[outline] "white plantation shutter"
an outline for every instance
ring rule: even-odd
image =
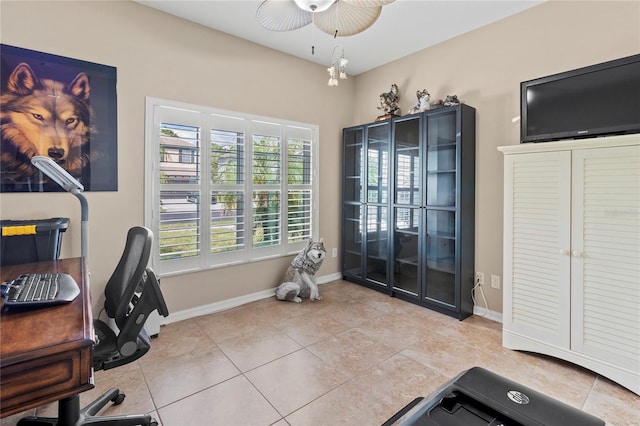
[[[194,110],[180,109],[164,106],[155,106],[155,126],[158,131],[157,148],[153,154],[157,163],[155,180],[157,184],[158,194],[153,200],[156,221],[151,227],[154,232],[159,260],[170,268],[178,262],[184,267],[191,269],[198,265],[202,247],[202,224],[198,210],[202,172],[200,161],[202,143],[200,123],[200,113]]]
[[[314,194],[313,187],[314,180],[313,175],[313,133],[311,129],[288,126],[285,130],[287,145],[287,166],[286,170],[287,180],[287,215],[286,234],[288,243],[305,243],[312,237],[313,203]]]
[[[318,239],[315,212],[317,201],[317,126],[272,119],[176,102],[148,98],[146,122],[146,160],[149,172],[145,183],[146,197],[145,223],[157,234],[152,263],[161,273],[168,274],[203,269],[297,252],[312,238]]]
[[[251,163],[252,187],[252,211],[253,245],[257,250],[258,256],[268,256],[278,253],[276,249],[281,240],[281,204],[282,160],[283,156],[282,147],[282,126],[276,123],[253,121],[252,126],[252,159]]]
[[[221,254],[236,253],[245,249],[246,222],[245,215],[245,200],[244,193],[246,150],[245,143],[245,137],[242,120],[216,115],[211,115],[210,144],[210,156],[211,170],[210,187],[212,204],[210,234],[210,253]]]

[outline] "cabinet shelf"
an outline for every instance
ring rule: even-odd
[[[456,238],[455,233],[435,232],[437,233],[429,233],[426,235],[430,238],[446,239],[450,239],[452,240]]]
[[[444,143],[430,144],[426,148],[430,151],[434,151],[442,149],[447,149],[456,148],[457,144],[456,140],[452,141],[448,140]]]
[[[428,203],[427,208],[431,209],[435,209],[448,210],[455,211],[456,209],[455,203],[451,204],[429,204]]]
[[[451,257],[450,258],[432,259],[427,258],[427,268],[438,271],[445,272],[453,274],[455,271],[455,258]]]
[[[443,205],[445,206],[437,205],[433,205],[429,204],[426,206],[427,210],[440,211],[448,211],[453,212],[457,211],[457,209],[455,205]]]
[[[449,147],[458,145],[455,139],[443,138],[436,138],[438,139],[433,142],[435,143],[427,143],[427,149],[436,148]]]
[[[396,146],[395,152],[407,152],[414,151],[418,152],[419,151],[419,147],[417,146]]]
[[[427,173],[430,174],[443,174],[450,173],[454,174],[456,173],[456,169],[443,169],[441,170],[428,170]]]
[[[418,236],[420,232],[407,230],[399,229],[397,228],[395,231],[396,233],[401,234],[411,235]]]
[[[403,264],[405,264],[417,266],[419,265],[418,258],[416,257],[410,257],[408,258],[396,258],[396,262]]]
[[[386,261],[387,259],[387,257],[386,256],[382,256],[377,254],[373,255],[367,255],[367,259],[379,260]]]

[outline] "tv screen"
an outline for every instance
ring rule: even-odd
[[[640,132],[640,54],[629,57],[532,80],[521,83],[521,143],[536,142]]]

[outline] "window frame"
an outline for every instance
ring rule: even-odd
[[[307,244],[308,239],[289,243],[288,228],[289,211],[288,202],[290,191],[310,190],[311,194],[310,205],[310,216],[311,238],[317,241],[319,234],[318,223],[319,187],[318,171],[319,153],[319,125],[291,121],[152,97],[146,97],[145,122],[145,152],[144,215],[145,225],[151,229],[155,235],[150,264],[162,276],[168,276],[285,256],[297,253]],[[190,190],[199,191],[201,197],[220,189],[220,185],[211,182],[211,130],[229,131],[233,129],[213,129],[214,117],[229,118],[240,125],[244,139],[243,182],[231,186],[244,193],[243,213],[245,227],[243,248],[232,252],[211,252],[211,224],[210,203],[203,202],[199,204],[198,217],[200,221],[200,246],[198,255],[183,258],[160,260],[160,191],[175,188],[181,191]],[[160,131],[162,123],[169,122],[160,118],[171,114],[188,117],[182,122],[173,122],[182,125],[198,125],[200,138],[200,154],[193,157],[200,163],[200,183],[169,185],[160,181]],[[256,246],[253,242],[253,197],[254,191],[280,191],[279,218],[279,244]],[[253,184],[253,136],[264,135],[264,128],[270,129],[269,136],[278,136],[280,145],[280,183]],[[310,184],[289,184],[288,159],[289,143],[293,140],[309,140],[311,147]]]

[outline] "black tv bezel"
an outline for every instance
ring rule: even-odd
[[[551,75],[525,81],[520,83],[520,143],[529,143],[546,142],[567,139],[578,139],[602,136],[635,133],[640,133],[640,116],[637,123],[625,126],[617,125],[598,128],[582,129],[577,129],[570,131],[546,133],[533,136],[526,134],[527,122],[528,122],[527,111],[527,89],[531,87],[573,77],[580,75],[597,72],[608,69],[627,65],[633,63],[640,62],[640,54],[630,56]]]

